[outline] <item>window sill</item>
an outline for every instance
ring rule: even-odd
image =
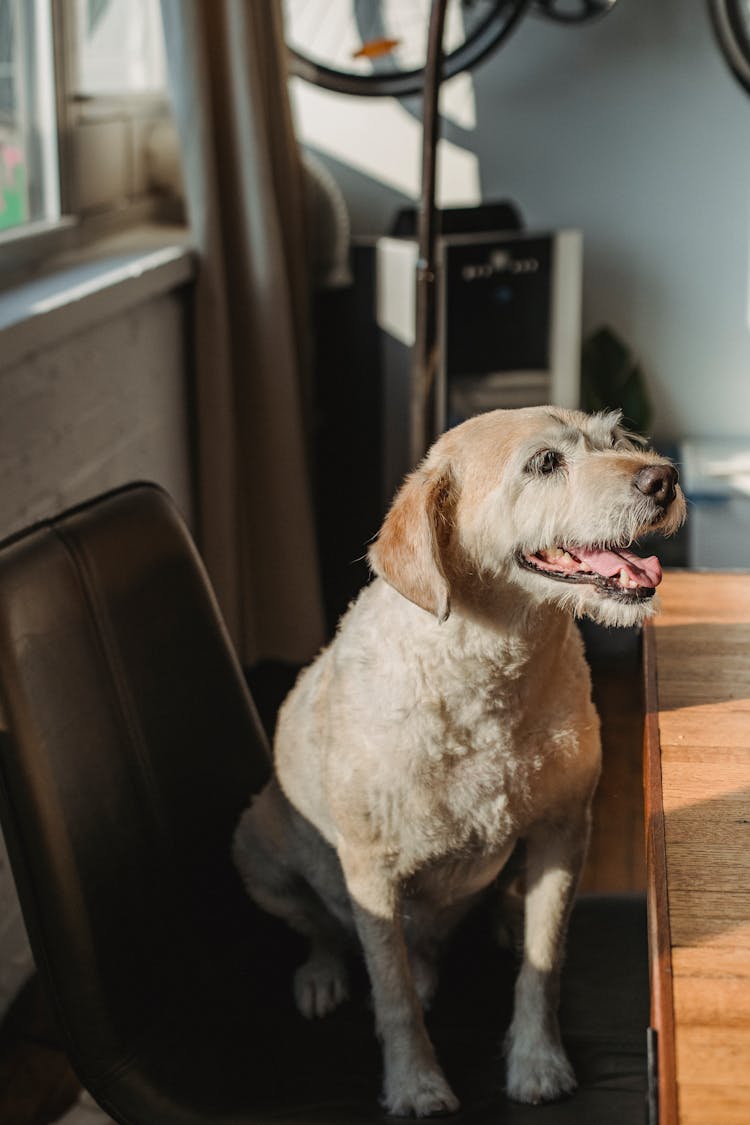
[[[46,274],[0,293],[0,362],[6,368],[32,353],[52,346],[60,340],[125,311],[129,308],[188,283],[195,277],[196,262],[188,231],[177,227],[144,227],[103,240],[81,253],[62,256]]]

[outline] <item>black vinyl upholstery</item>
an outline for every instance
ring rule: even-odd
[[[361,966],[354,998],[326,1021],[307,1023],[294,1011],[289,980],[303,949],[281,923],[261,915],[248,901],[230,864],[229,845],[236,819],[270,768],[262,730],[194,544],[169,498],[156,486],[139,484],[111,493],[15,537],[0,547],[0,814],[37,966],[82,1082],[114,1119],[126,1125],[230,1125],[383,1121],[378,1105],[379,1059]],[[471,921],[448,953],[443,985],[428,1021],[447,1075],[464,1105],[460,1119],[469,1122],[622,1125],[643,1122],[648,991],[644,905],[639,897],[582,898],[574,911],[562,1000],[562,1030],[581,1085],[574,1098],[546,1107],[520,1107],[504,1100],[499,1045],[509,1018],[514,967],[511,956],[494,949],[481,916]]]

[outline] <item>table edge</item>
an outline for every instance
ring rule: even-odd
[[[651,1023],[657,1034],[657,1054],[659,1125],[677,1125],[678,1120],[672,951],[667,870],[666,838],[663,801],[659,720],[658,677],[655,631],[653,623],[647,622],[643,628],[642,647],[644,687],[644,785],[647,881],[647,904],[651,993]]]

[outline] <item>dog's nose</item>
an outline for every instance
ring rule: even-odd
[[[677,471],[672,465],[650,465],[641,469],[635,476],[635,484],[639,491],[650,497],[660,506],[665,508],[675,499],[675,488],[678,477]]]

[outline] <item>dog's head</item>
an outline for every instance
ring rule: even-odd
[[[535,604],[550,602],[608,625],[638,625],[653,609],[653,596],[662,576],[657,557],[641,558],[630,549],[638,538],[650,532],[673,533],[685,518],[685,502],[674,467],[621,428],[619,413],[588,415],[555,407],[538,407],[519,410],[500,410],[477,416],[443,435],[399,491],[368,557],[374,571],[414,603],[445,621],[453,604],[483,613],[514,590]]]

